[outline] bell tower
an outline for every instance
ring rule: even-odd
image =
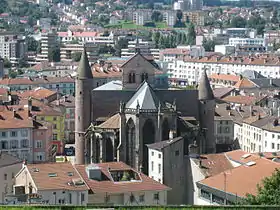
[[[85,133],[91,122],[91,93],[93,81],[93,77],[90,65],[87,56],[86,50],[84,47],[79,65],[77,70],[77,74],[75,82],[75,164],[85,164],[85,155],[86,151],[85,144]]]

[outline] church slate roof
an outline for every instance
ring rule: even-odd
[[[156,142],[152,144],[148,144],[147,146],[148,148],[160,151],[166,147],[178,141],[183,140],[183,137],[179,136],[181,137],[178,137],[168,140],[157,142]]]
[[[147,82],[143,82],[131,99],[127,102],[126,107],[126,108],[135,109],[136,109],[139,104],[139,106],[140,109],[148,109],[157,110],[158,106],[160,102],[153,90]]]
[[[201,77],[200,79],[198,91],[199,91],[198,98],[200,100],[213,100],[214,98],[213,92],[211,87],[210,84],[206,71],[204,69],[204,72]]]
[[[77,76],[79,79],[92,79],[93,77],[90,65],[89,66],[89,62],[88,59],[87,54],[85,47],[82,53],[78,68],[77,72],[78,73]]]

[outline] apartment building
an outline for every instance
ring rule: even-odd
[[[69,161],[65,163],[55,163],[33,164],[28,164],[24,165],[20,171],[15,175],[14,196],[14,202],[17,204],[25,204],[29,203],[33,204],[58,205],[86,205],[88,202],[88,189],[85,183],[79,174],[74,167]],[[20,201],[16,198],[21,196],[26,198],[24,200]]]
[[[36,60],[36,62],[48,61],[49,59],[49,53],[50,49],[52,49],[58,47],[58,38],[57,33],[52,31],[53,32],[42,33],[41,36],[41,53],[37,55]]]
[[[13,33],[14,32],[0,32],[0,57],[5,58],[7,58],[12,64],[16,64],[18,61],[20,59],[25,57],[25,52],[27,51],[25,43],[25,41],[22,37],[21,35]]]
[[[205,50],[203,46],[177,46],[177,48],[171,48],[160,50],[160,60],[166,62],[174,62],[172,61],[183,59],[185,56],[198,57],[196,58],[205,56]]]
[[[137,171],[129,166],[121,162],[106,162],[102,163],[89,165],[76,165],[75,167],[89,188],[91,192],[88,196],[88,204],[125,205],[167,205],[167,193],[170,189],[170,188],[148,177],[142,173]]]
[[[189,11],[187,12],[183,12],[183,20],[184,22],[188,22],[192,23],[197,26],[204,26],[205,22],[205,13],[202,11]]]
[[[264,38],[241,38],[237,37],[235,38],[229,38],[229,45],[232,46],[239,46],[248,45],[246,46],[250,45],[253,46],[258,45],[263,46],[267,46],[267,44]]]
[[[68,77],[49,77],[37,78],[33,78],[29,77],[31,78],[21,78],[5,79],[1,79],[0,82],[0,86],[10,88],[11,91],[22,91],[31,90],[39,87],[43,87],[50,90],[55,91],[57,91],[63,94],[73,94],[75,90],[75,83],[74,78]]]
[[[176,22],[177,18],[177,11],[173,10],[167,10],[162,12],[163,17],[163,21],[166,22],[167,26],[173,27]]]
[[[60,50],[61,56],[61,60],[64,61],[72,61],[72,57],[74,53],[82,53],[82,52],[85,46],[87,52],[88,58],[91,63],[92,60],[92,62],[98,59],[99,55],[99,45],[95,43],[90,42],[86,42],[84,45],[80,44],[76,44],[66,43],[62,44]]]
[[[65,116],[64,134],[65,142],[65,143],[72,144],[74,143],[75,139],[74,133],[75,127],[75,100],[74,96],[70,95],[65,95],[59,99],[52,102],[52,104],[53,104],[60,107]]]
[[[271,45],[275,43],[280,43],[280,30],[266,30],[264,33],[264,38],[267,42],[270,46]]]
[[[115,44],[114,35],[111,31],[108,37],[106,34],[106,36],[101,33],[89,31],[83,31],[81,32],[68,30],[67,32],[58,32],[58,36],[62,44],[67,43],[74,41],[77,41],[83,43],[89,43],[103,45],[108,45],[112,46]]]
[[[133,23],[135,23],[137,25],[144,25],[145,23],[146,22],[151,21],[151,16],[153,11],[150,9],[138,9],[134,11],[133,12]]]
[[[47,161],[49,156],[48,151],[49,151],[50,143],[49,141],[52,134],[52,130],[48,125],[40,123],[31,113],[28,106],[8,106],[2,106],[0,113],[2,122],[0,127],[1,143],[0,147],[1,151],[9,154],[22,160],[27,160],[28,162],[32,162],[36,161],[40,162]]]
[[[183,186],[186,186],[186,178],[185,176],[186,164],[184,160],[184,138],[181,137],[173,138],[173,131],[170,131],[170,135],[169,137],[171,140],[162,141],[160,142],[148,145],[149,165],[149,171],[148,173],[151,178],[157,181],[170,187],[171,189],[167,194],[167,204],[181,204],[186,203],[186,199],[187,195],[186,188]],[[178,172],[175,174],[169,172],[176,171]],[[170,161],[172,158],[172,164]]]
[[[257,30],[252,28],[227,28],[223,29],[218,28],[214,29],[214,35],[220,34],[224,34],[227,35],[232,38],[236,38],[241,37],[246,38],[244,37],[251,38],[256,38],[257,32]]]
[[[1,179],[0,186],[0,203],[3,204],[7,204],[5,201],[5,199],[6,195],[14,193],[13,192],[14,178],[15,176],[21,168],[22,166],[23,161],[15,157],[3,152],[0,152],[0,175]]]
[[[214,73],[219,74],[234,74],[238,75],[247,70],[255,71],[264,76],[270,78],[280,78],[280,69],[279,64],[280,60],[278,57],[270,55],[254,56],[221,56],[214,55],[210,56],[206,56],[201,58],[184,57],[186,58],[180,60],[179,59],[168,63],[168,72],[170,78],[184,79],[190,84],[197,84],[198,80],[200,77],[201,72],[205,69],[209,75]]]
[[[140,52],[143,56],[148,56],[153,57],[154,60],[159,60],[159,58],[160,50],[155,48],[155,43],[152,41],[145,41],[141,39],[136,39],[138,40],[129,41],[128,44],[128,48],[124,49],[126,48],[121,49],[121,57],[127,59],[133,56],[136,52],[136,48],[138,48]]]

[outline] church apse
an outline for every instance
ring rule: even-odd
[[[142,165],[143,171],[141,171],[145,174],[148,174],[148,147],[145,145],[150,144],[151,144],[155,142],[155,132],[156,134],[155,126],[152,119],[147,119],[144,124],[144,125],[142,129],[143,143],[142,150],[143,158]]]

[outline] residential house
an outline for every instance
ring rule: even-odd
[[[84,166],[86,165],[77,165],[75,166],[78,172],[81,176],[90,190],[88,197],[88,204],[113,205],[167,205],[167,192],[170,188],[156,181],[137,171],[124,163],[120,162],[106,162],[104,163],[95,164]]]
[[[0,203],[2,204],[6,204],[5,197],[9,194],[13,193],[14,178],[15,176],[21,168],[22,167],[22,163],[23,161],[19,159],[4,152],[0,152],[0,175],[1,179],[0,186]]]
[[[32,164],[28,164],[24,165],[20,171],[15,175],[14,196],[16,197],[25,196],[22,202],[25,203],[36,203],[56,205],[87,205],[88,201],[88,187],[84,182],[82,178],[76,170],[74,166],[69,162],[63,163],[54,163]]]

